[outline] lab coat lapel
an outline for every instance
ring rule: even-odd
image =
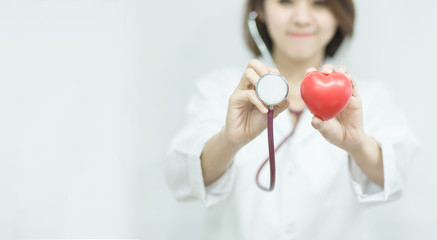
[[[317,130],[312,127],[311,123],[313,115],[306,107],[301,116],[295,132],[293,138],[295,139],[293,140],[295,144],[299,144],[306,141],[309,138],[315,135],[316,134],[318,134]]]
[[[277,116],[274,120],[274,136],[275,146],[278,146],[283,139],[290,134],[293,129],[293,125],[292,125],[289,111],[286,110]],[[305,140],[312,135],[318,132],[311,126],[312,114],[309,110],[305,108],[301,116],[294,134],[294,136],[292,136],[293,142],[301,142]]]
[[[285,111],[279,114],[274,120],[274,134],[275,146],[278,146],[287,135],[292,131],[293,127],[291,123],[290,113],[286,110]]]

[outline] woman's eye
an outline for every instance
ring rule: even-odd
[[[316,6],[326,6],[326,4],[327,6],[326,1],[315,1],[312,3]]]
[[[290,0],[279,0],[279,3],[284,4],[290,4],[294,1]]]

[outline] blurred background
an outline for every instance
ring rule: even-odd
[[[174,200],[166,185],[160,169],[160,163],[172,137],[186,122],[185,108],[197,80],[210,71],[227,67],[244,68],[251,56],[244,44],[241,31],[244,0],[207,1],[203,0],[171,1],[109,0],[55,0],[11,1],[1,0],[0,5],[0,239],[93,238],[174,239],[199,239],[198,229],[202,222],[203,206],[199,203],[179,203]],[[357,80],[369,78],[378,79],[389,85],[398,104],[404,109],[413,128],[422,144],[421,149],[411,169],[403,198],[394,202],[369,208],[370,220],[377,222],[379,239],[437,239],[437,158],[435,153],[437,129],[433,123],[436,118],[437,89],[435,69],[437,52],[436,1],[428,0],[409,1],[405,0],[355,0],[357,12],[355,37],[343,47],[336,61],[348,66]]]

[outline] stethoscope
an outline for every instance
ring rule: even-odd
[[[256,182],[259,188],[266,191],[273,191],[275,184],[275,152],[273,136],[274,105],[278,104],[285,100],[288,95],[289,88],[286,79],[281,75],[277,73],[267,73],[260,77],[256,86],[256,95],[263,103],[269,106],[267,117],[268,141],[269,149],[270,180],[270,185],[268,188],[261,185],[258,180],[259,174],[261,170],[264,166],[267,160],[262,164],[256,176]],[[250,33],[267,65],[272,66],[276,66],[270,53],[259,33],[256,22],[257,14],[255,11],[249,13],[248,25]]]

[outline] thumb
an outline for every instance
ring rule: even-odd
[[[312,121],[311,123],[313,127],[319,131],[322,135],[325,135],[327,132],[327,123],[319,118],[315,116],[313,116]]]
[[[289,107],[290,102],[289,101],[287,97],[286,99],[276,106],[275,107],[274,117],[276,118],[276,116],[277,116],[282,112]]]

